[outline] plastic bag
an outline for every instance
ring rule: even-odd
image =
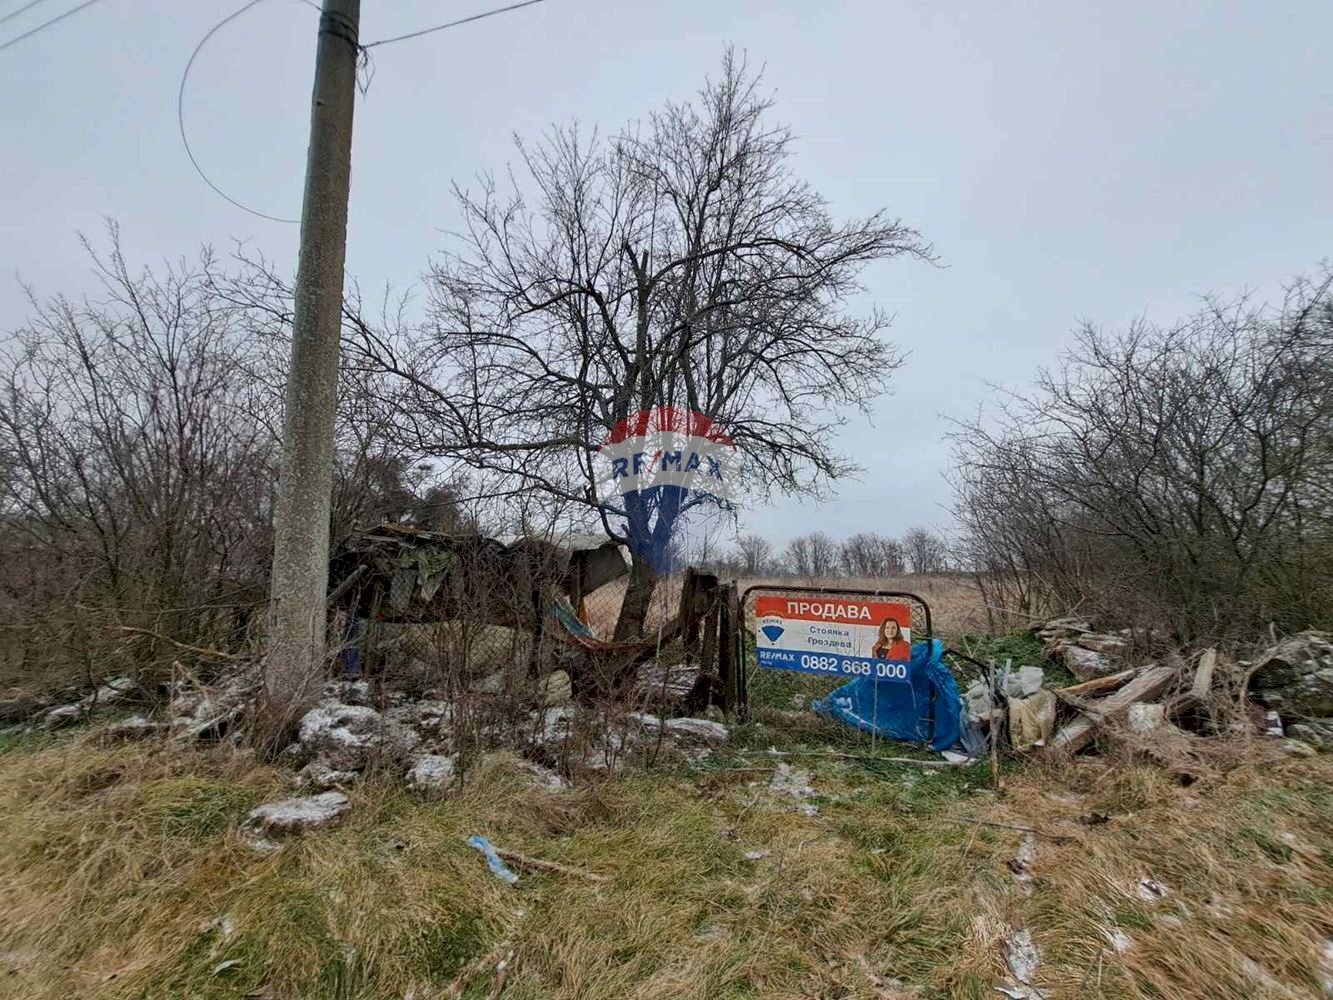
[[[955,679],[943,662],[943,642],[936,639],[913,644],[906,682],[863,677],[850,681],[811,705],[813,711],[864,731],[905,741],[927,743],[936,751],[954,746],[960,740],[963,705]]]
[[[1048,740],[1053,732],[1056,719],[1057,700],[1053,692],[1042,689],[1030,697],[1021,699],[1010,699],[1009,704],[1009,723],[1011,743],[1016,750],[1025,750]]]

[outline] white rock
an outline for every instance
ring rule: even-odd
[[[300,742],[311,751],[322,757],[334,770],[358,770],[364,767],[371,752],[379,746],[387,724],[377,711],[365,706],[356,706],[330,702],[321,704],[306,714],[299,723],[298,731]]]
[[[1160,703],[1134,703],[1129,708],[1127,718],[1128,725],[1131,731],[1137,733],[1146,733],[1165,728],[1166,724],[1165,706]]]
[[[1061,654],[1063,661],[1072,674],[1081,681],[1113,673],[1113,665],[1107,657],[1100,653],[1077,646],[1070,645],[1062,647]]]
[[[419,724],[434,729],[449,720],[452,716],[453,708],[450,702],[442,700],[427,699],[416,703],[413,707]]]
[[[428,754],[417,759],[408,774],[408,781],[413,787],[423,791],[441,791],[449,787],[455,779],[455,763],[454,758],[442,755]]]
[[[682,698],[692,690],[699,674],[699,667],[693,664],[685,663],[670,665],[661,665],[651,661],[637,668],[635,690],[647,700],[664,699],[669,702]]]
[[[331,826],[341,821],[350,808],[348,796],[335,790],[316,795],[290,798],[262,804],[249,813],[243,825],[244,830],[262,837],[298,834]]]

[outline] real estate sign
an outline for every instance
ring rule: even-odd
[[[755,605],[757,666],[824,676],[866,676],[906,682],[911,653],[911,610],[907,604],[814,594],[787,594],[757,597]]]

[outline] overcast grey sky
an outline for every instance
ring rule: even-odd
[[[777,540],[818,527],[839,537],[866,528],[894,533],[920,523],[947,525],[945,414],[969,414],[988,395],[987,382],[1020,385],[1062,348],[1080,318],[1118,327],[1141,315],[1167,322],[1209,292],[1275,294],[1283,280],[1333,254],[1333,78],[1328,59],[1333,17],[1330,0],[1215,2],[1051,0],[1000,3],[866,0],[549,0],[534,7],[376,51],[374,83],[357,108],[347,270],[365,286],[413,284],[455,220],[448,184],[512,160],[511,138],[569,118],[613,128],[669,99],[689,98],[732,42],[765,68],[780,118],[798,133],[796,166],[845,216],[886,208],[935,242],[943,267],[894,260],[865,274],[872,300],[898,314],[891,337],[911,355],[872,423],[856,417],[846,430],[847,448],[868,470],[819,508],[787,503],[751,513],[745,522]],[[178,138],[175,105],[180,75],[194,45],[240,0],[105,0],[0,54],[4,141],[0,164],[0,329],[15,329],[27,315],[18,276],[45,294],[92,289],[75,233],[97,234],[104,216],[119,220],[129,255],[149,262],[239,238],[293,269],[297,227],[259,221],[208,191],[190,167]],[[198,59],[187,98],[187,123],[200,161],[232,196],[272,215],[298,215],[317,15],[297,0],[269,0],[222,30]],[[371,41],[477,12],[504,1],[363,0],[362,40]],[[0,43],[76,2],[49,0],[0,27]],[[21,5],[0,0],[0,17]]]

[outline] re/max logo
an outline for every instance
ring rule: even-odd
[[[682,450],[652,452],[637,452],[631,456],[614,458],[611,463],[613,481],[628,476],[639,476],[651,472],[700,472],[704,476],[723,480],[721,464],[711,455],[691,451],[687,460]]]

